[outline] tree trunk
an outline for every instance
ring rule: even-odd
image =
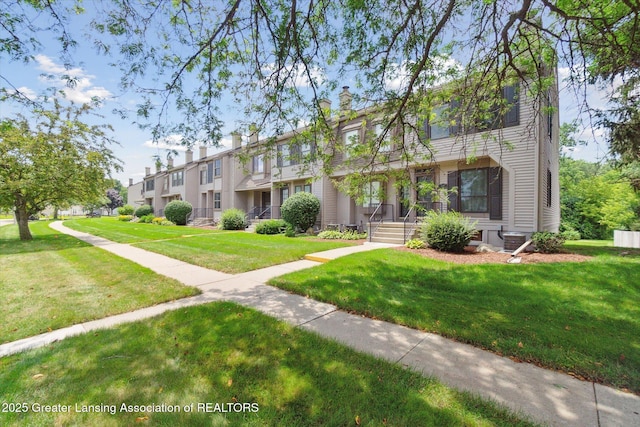
[[[53,220],[57,220],[58,218],[58,211],[59,211],[58,207],[54,207],[53,214]]]
[[[25,241],[31,240],[33,239],[30,231],[28,222],[29,216],[24,201],[19,197],[15,212],[16,219],[18,224],[20,240]]]

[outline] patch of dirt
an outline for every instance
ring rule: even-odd
[[[465,264],[506,263],[511,257],[511,253],[487,252],[475,252],[475,247],[471,246],[467,246],[464,252],[459,254],[443,252],[432,249],[409,249],[405,247],[396,247],[397,250],[415,253],[426,257],[454,263]],[[521,259],[520,263],[530,264],[535,263],[564,262],[583,262],[591,260],[594,257],[570,253],[545,254],[532,252],[523,252],[517,256]]]

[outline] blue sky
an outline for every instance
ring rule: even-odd
[[[80,45],[75,52],[74,59],[78,66],[70,71],[65,69],[57,53],[58,48],[57,44],[44,40],[42,51],[35,56],[35,61],[27,64],[2,61],[2,73],[15,87],[28,94],[35,96],[53,85],[64,90],[67,99],[76,103],[88,102],[93,95],[103,99],[100,113],[104,115],[103,121],[111,124],[114,129],[114,137],[121,145],[112,147],[117,157],[122,159],[124,170],[113,175],[126,186],[130,178],[137,182],[143,177],[145,168],[153,165],[152,156],[159,154],[164,158],[166,148],[179,148],[179,156],[174,160],[177,165],[184,161],[183,149],[177,144],[181,138],[177,135],[159,145],[153,143],[149,132],[141,130],[133,123],[134,117],[124,120],[110,112],[115,108],[125,108],[135,109],[137,98],[135,93],[121,93],[119,86],[119,72],[107,64],[115,58],[106,58],[97,54],[95,50],[89,46]],[[578,147],[571,157],[594,161],[602,159],[606,154],[607,148],[601,132],[588,129],[579,136],[580,140],[590,141],[589,145]],[[572,121],[579,113],[579,102],[570,90],[562,88],[560,100],[560,123]],[[587,95],[591,106],[605,106],[606,91],[591,88]],[[225,122],[228,127],[223,133],[227,136],[222,140],[223,148],[230,146],[230,133],[234,126],[231,115]],[[73,88],[67,88],[62,77],[65,73],[77,78],[78,84]],[[73,26],[80,29],[88,22],[89,17],[84,15],[74,18]],[[559,70],[560,78],[567,77],[568,71],[562,68]],[[338,105],[337,92],[332,100],[334,105]],[[4,117],[12,112],[0,111]],[[209,148],[209,154],[215,149]],[[193,149],[197,158],[197,149]],[[46,74],[52,78],[44,78]]]

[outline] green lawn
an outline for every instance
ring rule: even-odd
[[[32,241],[23,242],[18,239],[17,225],[0,226],[0,294],[3,300],[0,312],[0,344],[83,322],[133,310],[163,302],[197,294],[197,289],[183,286],[177,281],[158,275],[147,269],[78,240],[50,229],[47,221],[30,222],[31,231],[34,237]]]
[[[98,219],[84,219],[64,222],[68,227],[123,243],[131,243],[138,247],[210,269],[234,274],[298,260],[310,253],[347,246],[351,243],[331,241],[319,241],[305,237],[288,238],[283,235],[262,235],[240,231],[205,230],[191,227],[165,226],[121,222],[109,217]]]
[[[388,249],[356,254],[310,269],[272,279],[270,283],[281,288],[334,304],[342,309],[436,333],[491,350],[499,354],[573,373],[592,380],[640,393],[640,251],[601,246],[571,243],[570,248],[575,251],[596,256],[593,261],[580,263],[456,265],[422,257],[415,254]]]
[[[26,403],[30,410],[26,413],[0,412],[0,426],[44,425],[95,425],[106,426],[139,425],[347,426],[519,426],[532,425],[518,417],[468,394],[458,392],[398,366],[352,350],[249,309],[229,303],[215,303],[173,311],[151,319],[68,339],[44,348],[0,359],[0,394],[5,402]],[[122,411],[122,405],[177,405],[179,412]],[[46,412],[34,413],[33,404],[63,405],[61,413]],[[206,412],[208,402],[212,411],[216,404],[229,408],[248,407],[247,412]],[[76,404],[79,409],[99,406],[103,412],[76,412]],[[192,405],[193,412],[185,412],[184,407]]]

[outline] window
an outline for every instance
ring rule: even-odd
[[[281,203],[282,203],[289,198],[290,193],[288,192],[290,191],[288,186],[286,187],[282,187],[280,190],[280,199]]]
[[[549,138],[549,142],[553,141],[552,140],[553,132],[553,111],[551,95],[551,91],[549,89],[547,92],[547,106],[546,104],[547,112],[547,131]]]
[[[460,171],[459,194],[460,192],[460,212],[488,212],[488,169],[478,169],[476,170],[466,170]]]
[[[169,188],[169,177],[167,176],[165,176],[163,180],[163,191],[167,191]]]
[[[450,136],[450,130],[449,121],[446,116],[447,116],[447,112],[451,104],[447,103],[435,108],[433,116],[427,121],[427,134],[430,139],[439,139],[444,138]]]
[[[206,168],[200,171],[200,184],[203,185],[207,183],[207,172]]]
[[[384,137],[381,141],[380,145],[379,152],[387,152],[391,151],[391,129],[389,129]],[[384,125],[380,123],[379,123],[374,126],[375,136],[377,139],[381,136],[385,129]]]
[[[432,172],[427,169],[421,170],[416,170],[416,198],[417,204],[421,207],[426,210],[431,210],[433,206],[432,199],[432,195],[434,187],[434,177]]]
[[[546,202],[547,207],[551,207],[552,205],[552,176],[551,172],[548,168],[547,171],[547,180],[546,185],[547,189]]]
[[[208,164],[207,162],[207,183],[211,183],[213,182],[213,178],[214,168],[213,162],[209,162]]]
[[[381,202],[381,182],[377,181],[373,181],[364,187],[364,196],[363,207],[374,207],[378,206]]]
[[[489,109],[481,118],[477,119],[474,125],[464,130],[469,133],[519,125],[519,110],[518,85],[505,86],[502,90],[503,108],[497,105]],[[443,104],[434,108],[432,116],[425,120],[425,130],[427,137],[433,140],[440,139],[455,135],[460,132],[460,115],[458,111],[461,103],[457,100],[452,100],[451,102]],[[504,111],[503,115],[499,116],[500,111]]]
[[[173,187],[178,186],[182,186],[184,183],[184,173],[183,171],[179,171],[171,174],[171,186]]]
[[[290,154],[290,148],[288,144],[277,145],[277,163],[278,167],[284,167],[292,165],[292,160]]]
[[[448,172],[447,184],[448,189],[457,188],[457,194],[453,192],[449,194],[449,209],[466,213],[479,213],[488,212],[491,220],[502,220],[502,178],[503,172],[501,168],[497,167],[483,168]]]
[[[349,158],[349,149],[354,147],[358,145],[360,137],[359,134],[360,133],[359,129],[355,129],[348,131],[344,132],[344,146],[345,150],[344,154],[344,158]]]
[[[506,112],[502,118],[502,123],[503,127],[507,127],[519,125],[519,109],[518,86],[516,85],[511,85],[503,88],[503,96],[507,105],[510,107]]]
[[[300,192],[304,192],[311,193],[311,184],[300,184],[294,186],[294,194]]]
[[[277,146],[277,163],[278,167],[285,167],[300,164],[309,159],[313,152],[314,145],[310,143],[302,143],[298,145],[294,144],[290,145],[286,143]]]
[[[222,167],[221,163],[221,159],[218,159],[214,160],[214,176],[216,177],[220,177],[221,175],[221,171]]]
[[[264,171],[264,159],[263,155],[257,155],[259,156],[254,156],[252,160],[253,168],[253,173],[263,173]]]
[[[215,192],[214,195],[214,201],[213,206],[214,204],[214,209],[221,209],[221,193],[219,192]]]
[[[145,191],[153,191],[155,186],[155,180],[151,179],[153,180],[149,180],[145,181]]]

